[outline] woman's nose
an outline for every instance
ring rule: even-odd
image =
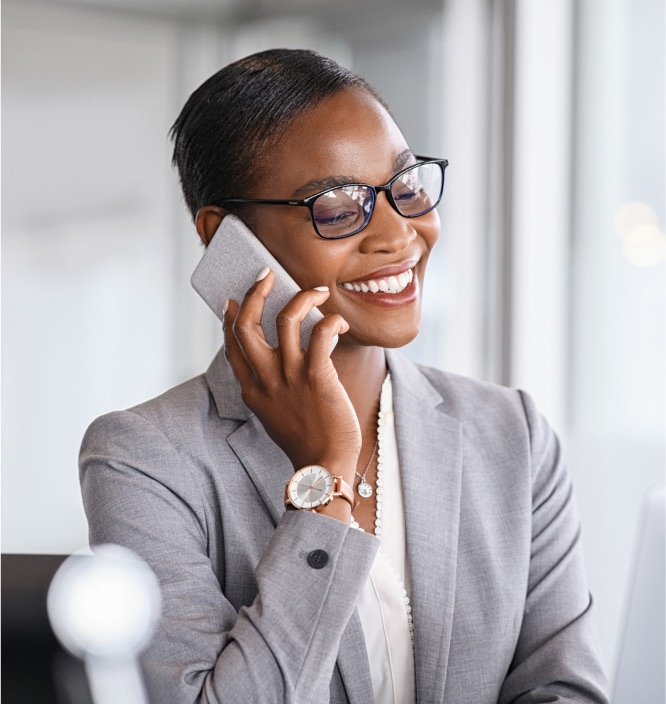
[[[364,253],[381,252],[397,252],[406,248],[416,238],[417,234],[409,218],[402,217],[390,204],[385,193],[379,193],[369,224],[361,233],[362,240],[359,245],[359,250]]]

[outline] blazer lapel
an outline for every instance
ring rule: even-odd
[[[284,512],[284,487],[293,473],[293,468],[289,460],[279,447],[269,438],[259,420],[245,405],[242,400],[238,383],[231,371],[222,351],[220,351],[206,373],[206,379],[216,404],[218,414],[224,418],[246,421],[227,437],[227,441],[250,477],[276,525]]]
[[[294,472],[293,466],[287,457],[277,445],[269,438],[259,420],[254,415],[227,438],[228,443],[246,470],[259,494],[267,507],[276,526],[285,510],[284,503],[285,486]]]
[[[407,557],[411,575],[411,600],[414,629],[416,690],[419,702],[439,702],[443,701],[452,626],[455,590],[462,469],[462,423],[444,413],[442,397],[431,385],[423,373],[401,355],[389,350],[387,356],[393,382],[396,431],[403,489],[406,530]]]

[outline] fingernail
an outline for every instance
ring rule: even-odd
[[[316,286],[318,287],[314,287],[313,291],[314,290],[325,292],[329,291],[329,287],[325,286]]]
[[[223,317],[225,315],[228,309],[229,305],[229,299],[226,299],[223,306],[222,313]]]
[[[268,274],[270,270],[270,268],[268,267],[264,267],[260,272],[257,277],[255,282],[258,282],[264,279]]]

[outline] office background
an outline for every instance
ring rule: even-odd
[[[87,542],[75,460],[86,425],[98,414],[137,403],[205,369],[221,340],[218,322],[189,287],[189,277],[202,251],[171,171],[167,132],[189,93],[222,65],[245,54],[275,46],[316,48],[365,75],[383,94],[415,151],[451,160],[441,213],[444,232],[427,279],[423,332],[407,351],[417,361],[527,389],[563,438],[577,490],[591,588],[597,603],[601,640],[609,671],[616,657],[642,498],[647,488],[664,482],[665,373],[664,310],[665,209],[664,2],[659,0],[337,0],[4,0],[2,7],[2,291],[3,295],[2,552],[66,553]]]

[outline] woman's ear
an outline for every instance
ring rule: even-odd
[[[196,212],[195,222],[196,228],[199,235],[205,246],[208,246],[221,222],[227,213],[227,211],[217,206],[204,206]]]

